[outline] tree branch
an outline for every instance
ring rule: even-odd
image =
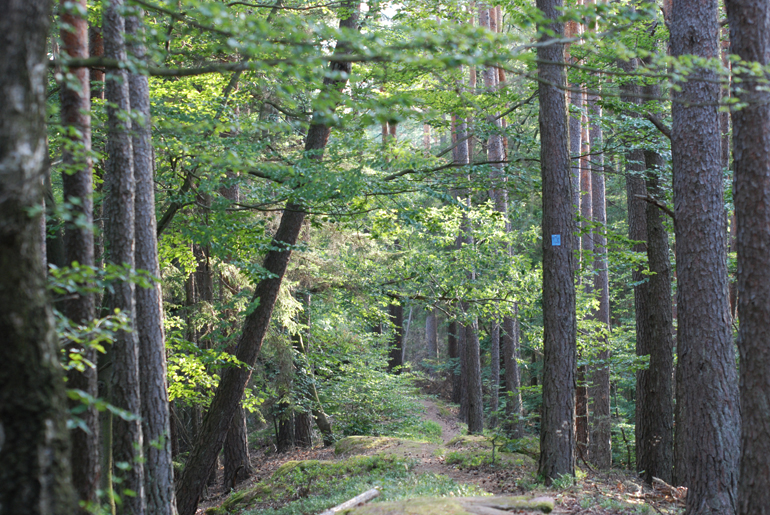
[[[670,140],[671,138],[671,132],[670,128],[666,125],[658,118],[654,114],[650,113],[646,113],[645,118],[649,121],[665,136]]]

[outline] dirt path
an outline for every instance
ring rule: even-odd
[[[429,398],[424,398],[420,401],[425,409],[425,419],[435,422],[441,426],[442,432],[442,439],[444,444],[448,443],[453,438],[461,434],[461,428],[458,426],[455,414],[453,413],[448,417],[442,416],[439,408],[435,401]]]

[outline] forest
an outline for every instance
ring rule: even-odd
[[[638,513],[754,515],[770,511],[770,0],[223,0],[0,0],[0,515],[186,515],[363,513]],[[366,492],[367,505],[324,511]]]

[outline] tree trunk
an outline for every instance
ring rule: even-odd
[[[513,438],[521,438],[521,420],[523,413],[521,391],[521,379],[518,366],[520,333],[519,335],[518,305],[514,304],[514,316],[504,318],[501,339],[501,350],[503,357],[503,365],[505,369],[505,379],[507,395],[506,402],[506,432]]]
[[[499,409],[500,366],[500,336],[501,328],[499,323],[493,323],[490,346],[490,411],[491,413],[488,424],[489,428],[493,428],[497,426],[498,422],[496,413]]]
[[[591,415],[591,431],[589,441],[589,458],[594,465],[601,469],[610,468],[612,463],[611,441],[609,350],[608,343],[610,323],[609,291],[606,230],[607,219],[606,214],[605,183],[603,160],[603,138],[601,124],[601,108],[598,104],[598,97],[589,95],[587,103],[590,117],[590,128],[589,133],[591,152],[592,214],[593,221],[599,226],[593,230],[592,246],[594,254],[593,271],[593,290],[598,293],[599,307],[593,314],[594,319],[599,323],[602,331],[598,336],[598,343],[595,357],[600,363],[589,367],[589,408]]]
[[[580,212],[580,171],[582,147],[582,142],[581,140],[582,132],[581,128],[585,98],[585,94],[580,89],[582,84],[576,83],[570,83],[569,104],[569,149],[571,157],[571,175],[572,201],[576,212]],[[565,25],[565,36],[568,38],[579,37],[581,32],[581,27],[579,23],[575,21],[568,21]],[[569,51],[567,48],[567,60],[570,62],[577,62],[569,55]]]
[[[456,360],[460,357],[459,346],[459,330],[463,327],[454,320],[449,322],[447,332],[447,341],[448,355],[449,359]],[[460,378],[457,372],[457,363],[453,362],[449,375],[452,387],[451,399],[453,403],[458,404],[460,403]]]
[[[770,332],[770,270],[767,265],[767,247],[770,242],[770,213],[767,208],[770,183],[770,135],[767,130],[770,123],[770,94],[765,90],[766,75],[754,76],[742,73],[741,82],[734,83],[734,92],[745,106],[733,112],[734,194],[737,224],[738,280],[738,295],[740,371],[741,448],[738,494],[738,514],[764,514],[770,512],[770,472],[768,468],[768,451],[770,447],[770,429],[768,425],[766,400],[770,394],[767,371],[770,366],[770,348],[767,343]],[[744,0],[727,0],[727,6],[733,52],[744,61],[767,66],[770,55],[770,41],[767,34],[770,29],[770,6],[765,2],[755,2]]]
[[[390,345],[388,365],[388,371],[394,373],[399,374],[404,363],[404,327],[403,306],[400,304],[395,304],[391,303],[388,307],[389,317],[394,326],[393,331],[393,336]],[[397,299],[392,299],[397,302]]]
[[[231,422],[251,374],[251,368],[228,367],[224,371],[215,395],[177,487],[177,506],[180,515],[194,515],[209,472],[223,444]],[[250,367],[254,365],[264,339],[283,276],[287,268],[292,246],[296,243],[305,215],[303,206],[288,202],[269,252],[266,256],[263,265],[269,275],[258,283],[253,298],[260,301],[256,307],[246,318],[235,356]],[[306,141],[305,148],[308,159],[321,160],[331,129],[324,124],[311,124]],[[333,62],[329,68],[335,74],[325,78],[321,94],[338,93],[344,89],[351,70],[351,62]],[[354,29],[358,22],[358,5],[345,1],[340,9],[348,16],[340,18],[340,29]],[[335,52],[340,54],[348,51],[345,44],[338,44]]]
[[[69,438],[66,423],[69,416],[53,318],[45,284],[46,273],[42,253],[41,214],[32,215],[43,203],[43,178],[47,172],[45,79],[47,62],[46,43],[51,17],[51,5],[49,1],[33,0],[10,2],[3,0],[0,4],[0,46],[4,49],[0,59],[0,122],[0,264],[3,271],[0,278],[0,425],[0,511],[10,515],[63,515],[75,512],[76,506],[71,482]]]
[[[239,404],[228,431],[224,446],[223,458],[224,464],[223,485],[226,492],[235,488],[236,484],[250,477],[253,473],[249,458],[248,443],[245,413],[241,405]]]
[[[61,122],[68,136],[62,155],[65,171],[62,175],[63,198],[73,206],[72,220],[64,225],[64,262],[67,267],[76,262],[85,267],[94,267],[93,198],[92,162],[89,155],[91,147],[90,101],[89,92],[89,68],[76,68],[69,71],[79,88],[71,88],[68,81],[64,81],[60,94],[61,100]],[[72,479],[80,501],[96,504],[100,478],[99,447],[99,417],[95,406],[90,406],[79,415],[88,431],[76,427],[71,433],[72,449]],[[70,5],[86,11],[86,0],[71,3],[61,0],[62,40],[62,53],[73,58],[88,58],[88,32],[86,19],[74,11]],[[95,316],[94,295],[87,293],[70,295],[63,301],[62,312],[68,318],[78,324],[88,324]],[[82,372],[75,369],[68,371],[67,388],[81,390],[94,397],[98,397],[97,369],[87,365]],[[97,363],[97,350],[78,345],[70,347],[67,351],[81,354],[87,362]]]
[[[737,381],[728,302],[725,230],[718,104],[721,95],[716,72],[695,68],[674,96],[672,106],[673,119],[671,136],[674,177],[674,209],[676,220],[676,245],[678,288],[678,343],[679,371],[683,389],[677,401],[682,412],[677,428],[686,470],[677,470],[677,476],[688,489],[686,515],[712,513],[730,514],[735,512],[739,458],[740,427]],[[718,1],[680,0],[673,3],[672,21],[670,26],[673,56],[693,55],[712,59],[719,59]]]
[[[136,330],[139,344],[142,427],[144,442],[144,468],[145,492],[148,513],[160,515],[176,515],[176,506],[173,483],[173,467],[170,443],[170,425],[162,299],[159,282],[155,282],[148,288],[136,288]],[[131,73],[129,77],[130,103],[134,118],[132,145],[136,186],[135,209],[135,247],[136,269],[148,271],[154,278],[160,278],[156,229],[153,159],[152,155],[150,102],[148,77]],[[126,19],[126,31],[134,40],[129,49],[132,55],[139,60],[145,60],[142,10],[137,10],[135,15]]]
[[[135,201],[135,184],[131,135],[131,124],[124,116],[130,109],[127,73],[123,70],[113,70],[107,74],[105,95],[108,102],[107,113],[108,118],[107,161],[107,237],[109,244],[109,262],[134,269]],[[111,403],[135,415],[141,415],[138,344],[135,329],[136,312],[135,287],[131,281],[118,281],[110,298],[110,308],[119,310],[128,317],[129,330],[117,332],[112,348]],[[141,515],[145,514],[145,506],[142,427],[139,419],[129,420],[113,416],[113,462],[122,469],[113,473],[122,479],[117,493],[123,502],[117,503],[118,513]],[[104,8],[104,23],[105,57],[124,61],[126,57],[122,0],[110,0]],[[125,495],[126,490],[132,491],[135,495]]]
[[[480,349],[478,333],[478,322],[474,319],[471,325],[467,326],[466,331],[466,339],[464,348],[467,365],[467,391],[468,399],[467,404],[468,408],[467,422],[469,434],[481,434],[483,430],[483,404],[481,374],[480,357]]]
[[[547,484],[561,475],[575,475],[575,434],[576,338],[574,267],[573,253],[576,245],[573,200],[571,194],[569,140],[565,96],[563,90],[565,83],[564,69],[561,64],[546,64],[550,62],[560,63],[564,61],[563,44],[554,41],[564,35],[563,24],[557,21],[563,4],[562,0],[537,0],[537,6],[550,22],[548,27],[554,35],[543,35],[540,40],[551,44],[538,47],[538,90],[540,105],[539,123],[541,144],[541,163],[543,195],[543,315],[544,323],[543,412],[541,423],[541,452],[539,464],[539,474],[544,477]]]
[[[664,213],[656,206],[647,203],[646,214],[647,255],[650,272],[647,289],[649,314],[646,333],[649,337],[646,348],[639,348],[639,355],[650,355],[649,369],[638,372],[637,395],[637,469],[650,484],[655,476],[669,483],[673,483],[673,362],[673,312],[671,290],[671,266],[669,256],[668,233],[664,225]],[[647,192],[656,199],[663,198],[663,191],[659,184],[659,177],[665,165],[663,157],[656,152],[645,151],[646,179]],[[644,86],[643,93],[656,97],[660,95],[659,86]]]

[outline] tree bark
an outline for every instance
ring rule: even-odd
[[[650,355],[648,369],[637,372],[636,442],[636,469],[650,485],[654,476],[668,483],[673,483],[673,330],[671,286],[671,268],[669,254],[668,234],[663,222],[665,216],[657,206],[648,203],[646,210],[647,255],[650,272],[647,289],[648,305],[647,333],[649,337],[645,343],[648,347],[637,347],[637,354],[641,356]],[[662,155],[652,151],[645,151],[645,162],[647,169],[646,190],[653,198],[661,198],[663,194],[658,175],[665,165]],[[660,91],[649,91],[646,87],[644,93],[658,95]]]
[[[69,266],[76,262],[85,267],[94,267],[93,194],[92,162],[89,155],[91,147],[90,98],[89,68],[76,68],[69,71],[77,87],[71,87],[72,82],[64,81],[60,92],[61,104],[60,116],[67,140],[61,155],[65,170],[62,177],[63,198],[72,206],[72,220],[64,224],[64,265]],[[71,431],[72,451],[72,479],[80,501],[96,504],[100,473],[99,450],[99,416],[95,406],[89,406],[79,415],[88,431],[76,427]],[[88,29],[86,19],[73,10],[75,6],[85,12],[87,7],[85,0],[74,3],[61,0],[61,23],[62,53],[73,58],[88,58]],[[62,303],[62,313],[77,324],[88,324],[95,316],[94,295],[89,293],[76,293],[68,296]],[[81,390],[94,397],[98,397],[97,371],[95,366],[86,366],[82,372],[74,368],[68,372],[67,384],[68,388]],[[97,350],[80,345],[70,346],[68,351],[81,354],[85,360],[95,364],[97,360]]]
[[[589,134],[591,151],[592,219],[599,226],[593,229],[592,248],[594,253],[593,268],[593,287],[599,302],[599,307],[593,314],[594,319],[600,324],[600,331],[595,358],[599,363],[589,367],[589,408],[591,415],[590,421],[589,458],[594,465],[601,469],[610,468],[612,463],[611,442],[609,349],[608,342],[610,327],[609,284],[608,271],[606,231],[607,218],[606,213],[605,182],[603,162],[603,137],[601,123],[602,112],[596,96],[589,96],[587,100],[590,120]]]
[[[546,64],[564,62],[563,44],[556,42],[564,33],[563,24],[557,21],[563,5],[562,0],[537,0],[537,6],[549,22],[547,27],[541,25],[540,30],[550,29],[554,35],[544,34],[539,40],[550,45],[538,47],[538,92],[540,104],[539,122],[541,145],[541,164],[543,195],[543,297],[544,343],[543,388],[539,473],[548,484],[561,475],[575,475],[575,459],[576,321],[575,317],[574,252],[576,245],[573,200],[571,195],[569,140],[565,96],[563,90],[565,83],[564,70],[562,64]]]
[[[490,349],[490,400],[489,404],[491,414],[488,423],[489,428],[497,427],[498,421],[496,413],[499,409],[500,366],[500,338],[501,328],[499,323],[493,323],[491,338]]]
[[[467,400],[468,411],[467,422],[469,434],[480,434],[483,430],[483,404],[481,374],[480,357],[480,347],[478,333],[478,322],[474,319],[471,325],[466,328],[467,335],[464,348],[467,364],[467,388],[468,402]]]
[[[228,367],[223,373],[220,383],[177,487],[177,507],[180,515],[194,515],[209,472],[223,444],[231,422],[251,374],[251,368]],[[292,247],[296,242],[305,217],[303,206],[293,203],[288,203],[263,265],[268,275],[257,284],[253,299],[260,302],[246,318],[235,356],[250,367],[254,365],[262,344],[283,277],[287,267]],[[330,132],[330,126],[316,123],[309,127],[304,150],[308,158],[321,161]],[[351,63],[334,61],[329,67],[331,74],[325,78],[321,94],[338,93],[344,89],[351,71]],[[358,22],[357,4],[345,1],[341,7],[343,14],[340,20],[340,29],[356,29]],[[338,43],[335,53],[347,53],[347,45]]]
[[[240,403],[237,407],[224,444],[223,459],[224,463],[223,484],[225,491],[229,491],[235,488],[236,484],[248,478],[254,473],[249,460],[248,437],[246,423],[245,412]]]
[[[521,419],[523,415],[523,407],[521,393],[521,379],[518,365],[520,336],[518,316],[518,305],[514,304],[514,316],[504,317],[501,338],[501,350],[503,357],[503,365],[505,369],[505,382],[507,394],[506,403],[506,420],[505,425],[506,431],[512,438],[520,438],[522,434],[521,427]]]
[[[77,510],[71,482],[69,437],[66,427],[68,413],[58,348],[50,302],[46,295],[45,268],[42,252],[41,215],[30,215],[43,203],[43,179],[47,172],[45,80],[46,76],[46,43],[51,17],[51,2],[39,0],[16,1],[2,0],[0,6],[0,46],[3,50],[0,60],[0,153],[0,266],[4,272],[0,276],[0,466],[0,508],[7,515],[66,515]]]
[[[105,95],[107,102],[108,125],[106,178],[107,186],[107,237],[109,244],[109,262],[134,269],[135,221],[134,205],[135,199],[135,183],[130,121],[124,119],[130,108],[127,72],[123,70],[113,70],[107,74]],[[141,414],[138,343],[134,329],[136,317],[135,285],[129,280],[117,282],[110,297],[110,308],[119,310],[127,316],[130,329],[116,333],[112,349],[111,404],[137,416]],[[124,469],[112,473],[122,478],[118,493],[122,501],[117,505],[119,513],[141,515],[145,514],[145,506],[142,427],[139,419],[129,420],[113,416],[113,433],[112,438],[113,462]],[[126,60],[125,25],[122,0],[111,0],[104,6],[104,25],[105,57],[122,61]],[[126,495],[126,491],[133,491],[134,495]]]
[[[390,303],[388,307],[389,317],[394,326],[392,339],[390,345],[388,364],[388,372],[399,374],[400,370],[404,363],[404,328],[403,305]],[[392,299],[397,302],[397,299]]]
[[[176,506],[173,483],[173,467],[170,442],[170,418],[167,381],[165,337],[163,322],[162,296],[159,282],[154,281],[150,287],[136,289],[136,329],[139,347],[142,427],[144,443],[144,479],[146,500],[148,513],[160,515],[176,515]],[[129,77],[130,105],[135,118],[132,141],[136,187],[135,208],[135,256],[137,269],[146,271],[159,280],[160,274],[156,230],[153,158],[152,153],[150,100],[148,77],[131,73]],[[129,48],[132,55],[139,60],[145,60],[144,31],[142,19],[143,10],[137,10],[135,15],[126,19],[126,31],[134,41]]]
[[[674,201],[678,287],[678,344],[679,370],[683,389],[677,401],[682,413],[677,426],[686,470],[677,470],[677,476],[688,489],[686,514],[734,513],[736,508],[740,429],[737,378],[729,316],[726,258],[725,231],[718,104],[721,92],[716,73],[707,69],[695,68],[679,91],[675,91],[672,106],[673,119],[671,136],[674,177]],[[691,55],[713,59],[719,59],[718,1],[679,0],[674,2],[670,27],[673,56]]]
[[[740,475],[738,486],[738,511],[741,515],[770,513],[770,471],[767,458],[770,447],[770,430],[767,417],[767,400],[770,393],[767,370],[770,366],[770,271],[767,265],[767,247],[770,242],[770,211],[768,207],[768,193],[770,186],[770,135],[767,130],[770,120],[770,95],[765,87],[767,75],[755,76],[745,73],[733,85],[735,94],[745,106],[733,112],[734,196],[737,222],[738,284],[738,312],[740,319],[738,346],[740,353],[740,388],[741,438]],[[758,63],[765,68],[770,60],[770,6],[765,2],[753,2],[745,0],[727,0],[727,7],[733,53],[747,63]]]
[[[457,360],[460,356],[459,347],[459,330],[463,327],[453,320],[449,322],[447,332],[447,339],[448,357],[453,360]],[[452,387],[452,391],[451,398],[453,403],[458,404],[460,403],[460,380],[459,375],[457,372],[457,364],[453,363],[449,376]]]

